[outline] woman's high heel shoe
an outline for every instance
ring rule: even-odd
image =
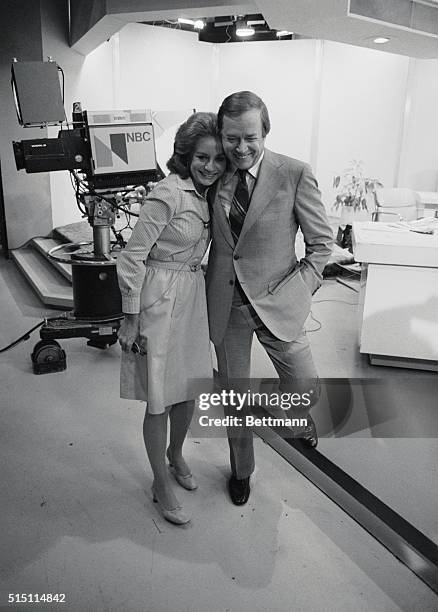
[[[177,471],[176,467],[173,464],[170,454],[170,449],[167,449],[167,455],[169,462],[169,467],[177,482],[184,488],[190,491],[198,489],[198,485],[194,477],[191,473],[187,475],[184,475]]]
[[[151,488],[154,503],[157,503],[163,518],[172,523],[178,525],[182,525],[187,524],[191,520],[189,516],[184,513],[181,506],[177,506],[172,509],[166,509],[157,497],[153,484]]]

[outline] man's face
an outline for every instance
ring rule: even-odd
[[[239,169],[248,170],[258,161],[264,149],[264,140],[260,110],[256,109],[251,109],[234,118],[224,115],[222,125],[222,130],[221,134],[224,151],[231,164]]]

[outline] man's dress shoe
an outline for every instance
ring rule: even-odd
[[[250,492],[250,487],[249,478],[239,479],[232,475],[228,482],[228,488],[231,499],[234,505],[242,505],[246,504],[249,498]]]
[[[303,433],[300,437],[304,445],[310,448],[316,448],[318,441],[318,437],[316,427],[314,422],[310,415],[307,415],[307,426],[304,428]]]

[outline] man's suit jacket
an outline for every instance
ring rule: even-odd
[[[211,217],[212,239],[206,278],[210,331],[211,340],[217,345],[222,341],[230,314],[236,276],[259,317],[274,336],[284,341],[292,341],[299,334],[310,311],[311,297],[322,282],[322,272],[331,252],[333,238],[316,181],[309,166],[303,162],[270,151],[266,148],[238,243],[234,242],[223,204],[230,206],[233,189],[223,189],[226,179],[237,182],[237,176],[224,175],[218,184],[210,211]],[[298,261],[295,249],[295,239],[299,227],[303,233],[306,249],[304,258]]]

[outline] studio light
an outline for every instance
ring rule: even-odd
[[[193,27],[195,23],[194,20],[183,18],[178,18],[178,23],[188,25],[192,25]]]
[[[384,44],[388,42],[389,42],[390,39],[386,37],[375,37],[377,38],[373,39],[373,42],[377,44]]]
[[[254,28],[250,27],[246,22],[247,21],[241,20],[240,19],[236,21],[235,31],[237,36],[242,37],[248,37],[253,36],[255,32]]]
[[[202,30],[205,26],[205,22],[201,19],[193,20],[185,18],[178,18],[178,23],[180,24],[189,25],[193,26],[195,30]]]

